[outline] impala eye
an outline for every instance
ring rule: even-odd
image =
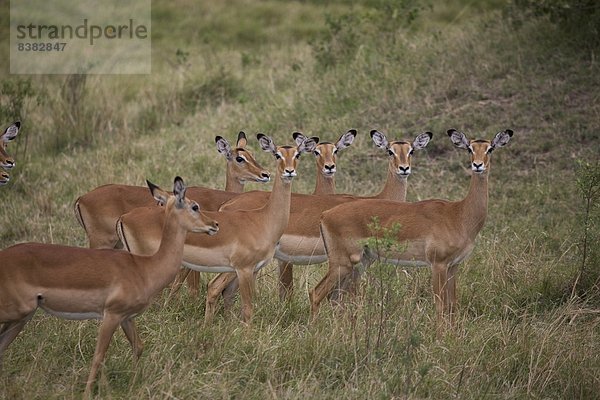
[[[237,155],[236,160],[238,163],[242,163],[246,160],[243,157],[239,156],[238,157]]]
[[[314,155],[318,157],[322,154],[317,150],[314,150],[314,152],[312,153],[316,154]]]
[[[409,157],[410,156],[414,153],[414,149],[412,147],[408,153]]]
[[[394,152],[392,150],[388,150],[389,157],[390,156],[394,156]]]
[[[334,155],[337,154],[338,150],[336,147],[333,152]]]
[[[299,159],[301,155],[301,153],[299,152],[297,153],[296,153],[294,157],[297,159]]]
[[[191,209],[195,212],[199,212],[200,209],[198,204],[196,203],[192,205]]]
[[[282,158],[280,154],[278,153],[276,153],[275,156],[277,160],[281,159]]]

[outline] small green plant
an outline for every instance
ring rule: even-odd
[[[395,223],[389,227],[383,226],[378,217],[373,217],[368,227],[372,236],[360,242],[364,247],[365,263],[370,265],[366,273],[366,286],[364,300],[364,327],[362,331],[365,362],[372,367],[392,349],[396,358],[395,362],[403,371],[387,382],[387,393],[392,397],[408,397],[416,392],[431,368],[430,364],[419,360],[419,351],[424,339],[422,335],[424,322],[423,315],[415,316],[412,312],[416,305],[406,299],[415,299],[398,289],[398,266],[390,265],[389,261],[405,250],[406,244],[398,242],[397,237],[402,225]]]

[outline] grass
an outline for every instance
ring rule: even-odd
[[[260,274],[253,325],[244,328],[237,315],[220,314],[211,327],[203,327],[203,293],[196,300],[183,292],[165,307],[160,300],[136,320],[146,347],[140,363],[135,366],[123,334],[115,334],[98,387],[99,398],[598,398],[600,314],[597,288],[573,297],[571,289],[580,267],[581,210],[584,204],[576,188],[576,160],[598,161],[600,74],[595,52],[567,43],[558,27],[543,18],[524,18],[520,10],[505,2],[432,2],[434,9],[422,8],[415,20],[390,31],[395,19],[378,13],[387,2],[291,2],[234,0],[224,4],[153,1],[153,74],[148,77],[90,76],[77,78],[61,76],[19,77],[0,72],[2,82],[30,81],[32,88],[17,111],[9,108],[16,95],[0,94],[4,119],[19,113],[25,128],[10,150],[17,160],[10,185],[0,188],[0,247],[30,240],[83,246],[87,242],[71,211],[74,198],[106,182],[142,184],[146,178],[165,186],[178,174],[191,184],[224,187],[223,160],[214,147],[215,134],[233,140],[239,130],[272,134],[277,143],[290,142],[294,129],[332,141],[351,127],[360,131],[354,145],[339,157],[337,191],[370,195],[379,190],[385,177],[386,154],[371,144],[367,131],[377,128],[392,138],[412,138],[424,130],[435,132],[430,146],[415,154],[407,198],[411,201],[429,198],[461,199],[467,191],[467,154],[452,147],[444,132],[453,126],[471,136],[488,138],[505,127],[516,131],[510,145],[493,153],[488,218],[471,257],[460,266],[458,320],[455,328],[436,340],[429,270],[374,266],[363,279],[364,295],[340,309],[325,304],[316,322],[310,325],[307,293],[325,274],[326,265],[296,268],[295,295],[287,305],[278,302],[276,268],[267,268]],[[76,398],[81,395],[95,345],[97,321],[67,322],[38,313],[7,351],[0,380],[1,398]],[[293,190],[308,193],[314,185],[314,165],[304,156]],[[357,39],[345,45],[331,25],[351,14],[355,24],[343,25],[343,33]],[[261,165],[272,167],[272,160],[250,141]],[[598,260],[593,258],[587,267],[598,276]]]

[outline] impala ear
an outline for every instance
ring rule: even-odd
[[[247,139],[245,133],[242,131],[240,131],[238,135],[237,142],[236,146],[240,148],[245,148],[247,144]]]
[[[169,193],[165,191],[156,185],[151,182],[147,180],[146,181],[146,182],[152,195],[159,205],[163,206],[166,205],[167,201],[169,197]]]
[[[513,135],[513,131],[509,129],[506,130],[498,132],[494,138],[491,143],[490,150],[489,148],[488,153],[494,150],[495,148],[504,146],[508,143]]]
[[[357,133],[358,132],[354,129],[350,129],[340,137],[338,141],[336,142],[335,146],[337,150],[341,150],[346,148],[350,146],[353,142]]]
[[[450,138],[450,139],[455,146],[459,148],[468,149],[470,148],[470,144],[464,133],[460,132],[455,129],[450,129],[446,132]]]
[[[313,152],[316,148],[319,141],[319,137],[313,137],[309,138],[306,138],[298,147],[298,152],[301,153],[309,153]]]
[[[297,146],[299,146],[308,138],[299,132],[294,132],[292,135],[295,142]]]
[[[387,149],[389,147],[389,143],[385,135],[382,133],[376,130],[371,130],[370,135],[373,141],[376,146],[383,149]]]
[[[8,142],[14,139],[17,135],[20,129],[21,124],[20,121],[16,121],[8,127],[6,129],[2,135],[0,137],[1,141]]]
[[[231,160],[232,158],[231,147],[227,140],[220,136],[216,136],[215,140],[217,147],[218,152],[222,154],[227,160]]]
[[[276,152],[276,147],[273,141],[270,137],[265,135],[261,133],[258,133],[257,136],[261,149],[266,152],[270,152],[273,154],[277,153]]]
[[[426,132],[419,134],[415,139],[412,145],[413,149],[422,149],[426,147],[430,141],[433,135],[432,132]]]
[[[184,206],[185,202],[185,197],[186,189],[187,189],[183,180],[181,177],[177,176],[174,180],[173,193],[176,199],[176,206],[177,208],[181,208]]]

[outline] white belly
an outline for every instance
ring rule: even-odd
[[[290,255],[283,252],[277,249],[274,256],[276,259],[294,264],[306,265],[317,264],[323,263],[327,261],[327,255]]]
[[[274,257],[279,260],[296,264],[306,265],[323,263],[327,261],[327,255],[326,255],[322,239],[319,237],[308,237],[286,234],[281,237],[279,244],[275,250]]]
[[[198,265],[184,261],[182,261],[183,266],[192,270],[200,272],[215,273],[220,273],[237,272],[234,268],[230,266],[206,266]],[[269,263],[271,259],[269,259],[258,262],[255,267],[255,271],[259,270]]]
[[[394,265],[398,266],[417,267],[429,267],[430,263],[424,261],[416,260],[411,260],[395,259],[385,258],[381,260],[381,261],[386,264]]]
[[[94,312],[80,313],[66,312],[56,311],[48,308],[44,306],[40,306],[45,312],[49,314],[63,319],[74,320],[100,319],[102,319],[102,315],[98,313]]]

